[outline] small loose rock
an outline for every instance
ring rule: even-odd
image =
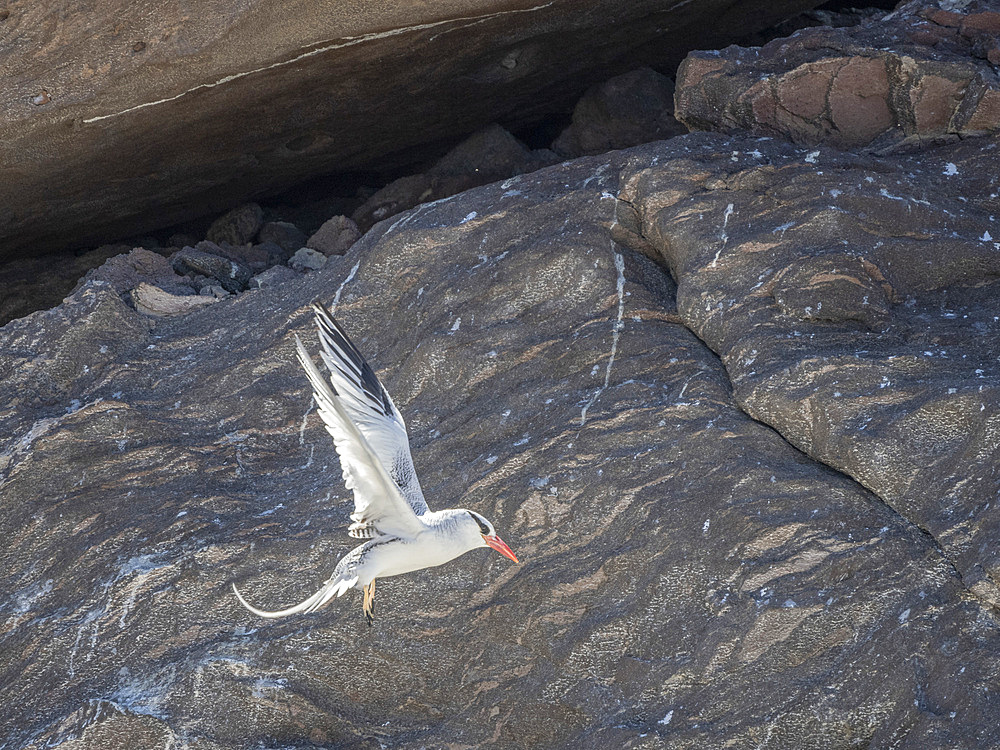
[[[327,256],[311,248],[303,247],[298,250],[292,257],[289,262],[289,266],[297,271],[318,270],[324,267],[328,260]]]

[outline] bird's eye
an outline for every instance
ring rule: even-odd
[[[479,527],[481,533],[487,536],[492,533],[490,529],[484,522],[480,517],[470,511],[469,513],[471,517],[475,520]]]

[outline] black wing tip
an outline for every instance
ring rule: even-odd
[[[310,306],[318,317],[322,317],[332,321],[333,317],[326,306],[317,298],[311,301]]]
[[[324,335],[334,343],[343,355],[347,356],[351,363],[357,367],[360,384],[375,406],[387,417],[392,416],[393,408],[387,393],[364,356],[345,330],[318,298],[310,303],[315,314],[316,322],[322,336]]]

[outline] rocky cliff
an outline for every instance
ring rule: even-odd
[[[0,10],[0,64],[6,75],[0,103],[0,259],[89,244],[165,226],[328,172],[388,170],[437,156],[458,139],[498,119],[510,126],[529,127],[543,116],[568,109],[586,87],[640,62],[676,65],[688,50],[766,27],[819,0],[711,0],[693,5],[659,0],[452,0],[441,2],[259,0],[180,4],[171,0],[109,0],[96,6],[40,0],[5,3]]]
[[[379,222],[348,250],[307,271],[260,271],[233,293],[196,295],[182,288],[209,274],[140,248],[91,272],[61,306],[9,322],[0,332],[0,503],[2,606],[0,741],[26,748],[475,747],[516,748],[979,748],[1000,745],[1000,556],[1000,476],[1000,229],[996,224],[1000,152],[991,136],[851,150],[759,134],[705,132],[569,161],[417,206]],[[517,566],[483,549],[446,566],[380,582],[378,620],[369,630],[354,595],[309,616],[266,622],[246,613],[229,591],[232,582],[265,607],[291,605],[314,591],[353,542],[345,535],[351,500],[293,351],[295,333],[316,353],[308,303],[326,302],[365,352],[408,421],[416,467],[432,508],[463,505],[485,513],[522,559]]]

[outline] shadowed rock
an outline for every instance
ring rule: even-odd
[[[648,68],[642,68],[613,78],[587,91],[574,108],[572,124],[563,131],[553,144],[553,150],[566,157],[596,154],[637,145],[686,133],[688,129],[673,118],[674,84],[672,80]]]
[[[324,6],[306,0],[178,4],[170,0],[149,0],[141,5],[119,0],[91,7],[40,0],[8,4],[3,10],[0,60],[5,82],[0,94],[0,256],[37,254],[48,249],[95,244],[111,236],[127,236],[229,208],[266,191],[276,192],[314,175],[362,170],[399,172],[405,165],[430,161],[462,137],[500,119],[512,128],[529,126],[554,113],[564,113],[590,84],[634,65],[636,55],[650,63],[674,64],[693,46],[707,46],[775,23],[817,0],[714,0],[692,3],[634,0],[543,1],[455,0],[446,4],[358,2]]]
[[[550,168],[418,208],[381,224],[321,270],[175,317],[154,319],[132,310],[108,281],[92,277],[60,307],[10,323],[2,330],[0,400],[0,579],[4,741],[17,746],[129,747],[173,743],[212,748],[256,745],[554,747],[974,747],[997,744],[998,614],[989,597],[995,534],[996,297],[992,242],[980,241],[993,166],[973,171],[973,146],[880,160],[700,134]],[[517,551],[522,565],[475,552],[450,565],[379,583],[380,624],[368,630],[355,595],[308,617],[263,622],[244,611],[229,592],[233,580],[257,603],[281,607],[311,594],[348,548],[349,495],[292,350],[296,332],[316,352],[308,303],[317,297],[330,306],[375,367],[408,422],[415,464],[432,508],[461,504],[485,512]],[[656,264],[624,244],[660,257],[680,286]]]

